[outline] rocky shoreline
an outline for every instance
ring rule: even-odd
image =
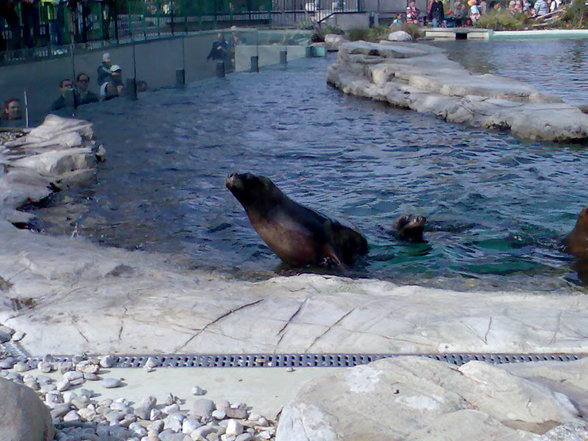
[[[57,440],[209,441],[318,440],[428,439],[422,433],[439,430],[448,439],[461,439],[461,425],[452,423],[467,415],[468,439],[579,440],[586,432],[583,416],[588,410],[588,378],[585,359],[567,364],[555,363],[529,376],[529,381],[539,381],[552,400],[536,405],[541,418],[524,412],[530,405],[534,413],[538,393],[535,385],[522,388],[507,368],[468,368],[474,381],[486,385],[480,396],[494,396],[509,381],[509,391],[519,397],[510,411],[493,411],[465,394],[473,385],[449,380],[445,384],[455,393],[448,405],[440,406],[439,371],[455,377],[456,372],[443,363],[406,357],[401,361],[381,361],[373,367],[342,369],[340,375],[325,376],[322,397],[326,407],[304,396],[306,388],[285,412],[276,433],[272,420],[255,414],[244,404],[198,399],[187,407],[189,391],[179,400],[172,394],[158,404],[147,393],[144,401],[98,399],[91,385],[122,386],[120,378],[108,376],[108,356],[79,356],[74,363],[58,363],[48,354],[277,353],[329,353],[548,352],[587,354],[588,298],[584,294],[492,293],[467,293],[405,286],[374,280],[354,280],[332,276],[306,275],[276,278],[261,282],[246,282],[211,273],[178,268],[167,262],[165,256],[100,247],[79,238],[52,237],[16,227],[35,223],[31,215],[18,209],[24,204],[39,201],[56,191],[92,180],[105,150],[94,140],[90,123],[49,116],[43,125],[1,146],[0,212],[0,342],[18,347],[23,357],[0,353],[2,375],[12,381],[0,383],[11,391],[0,404],[0,435],[14,429],[20,420],[24,431],[29,413],[36,409],[42,414],[34,421],[43,422],[27,440],[51,440],[53,423],[58,425]],[[382,407],[405,417],[400,431],[380,425]],[[34,374],[22,359],[29,355],[45,356]],[[41,395],[43,405],[38,405],[27,390],[13,387],[21,382]],[[561,438],[543,438],[551,430],[566,430]],[[343,405],[346,401],[356,404],[365,399],[361,412]],[[429,412],[429,422],[408,415]],[[402,377],[402,388],[394,387],[396,375]],[[13,404],[26,395],[27,406]],[[207,410],[196,414],[196,401]],[[489,438],[485,435],[489,427],[497,428]],[[349,427],[362,427],[362,436]],[[507,393],[500,402],[513,400]],[[427,371],[433,375],[423,383]],[[413,369],[418,375],[406,376]]]
[[[458,63],[449,60],[445,51],[439,48],[422,44],[385,41],[378,43],[338,41],[338,61],[328,68],[327,81],[345,93],[386,102],[394,106],[432,114],[450,122],[463,123],[470,126],[509,131],[515,136],[529,140],[576,143],[588,140],[588,116],[578,107],[565,103],[557,96],[546,94],[527,84],[495,75],[474,75]]]

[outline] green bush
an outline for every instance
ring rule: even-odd
[[[587,17],[587,11],[586,6],[584,0],[574,0],[568,8],[560,20],[560,24],[565,27],[583,28],[586,27],[588,22]]]
[[[418,25],[412,24],[408,24],[404,23],[400,24],[391,25],[389,31],[390,32],[402,31],[406,32],[415,40],[424,36],[424,35],[419,29]]]
[[[378,26],[380,27],[375,27],[369,28],[367,37],[368,41],[377,42],[381,40],[386,39],[390,32],[389,28],[386,26]]]
[[[515,14],[505,9],[501,9],[499,10],[492,10],[481,16],[479,20],[476,22],[475,27],[496,30],[520,30],[527,27],[529,20],[524,14]]]
[[[324,37],[328,34],[336,34],[343,35],[344,33],[339,27],[330,25],[317,25],[313,25],[314,31],[311,37],[311,41],[316,42],[324,42]]]
[[[355,29],[350,29],[346,34],[347,38],[351,41],[356,41],[361,40],[368,41],[369,35],[369,28],[353,28]]]
[[[346,34],[347,38],[351,41],[356,41],[360,40],[372,42],[378,42],[387,38],[390,32],[399,31],[399,30],[407,32],[414,40],[422,35],[417,25],[401,24],[403,25],[395,25],[390,27],[384,26],[369,28],[357,28],[349,30]]]

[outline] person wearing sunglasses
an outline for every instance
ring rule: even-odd
[[[99,100],[99,96],[95,93],[89,90],[89,85],[90,79],[89,75],[83,73],[79,73],[76,78],[76,101],[77,105],[82,105],[100,101]]]

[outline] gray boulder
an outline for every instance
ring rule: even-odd
[[[311,381],[300,390],[295,399],[283,409],[278,428],[276,441],[309,441],[313,440],[334,441],[369,441],[382,439],[404,441],[502,440],[537,441],[541,435],[561,425],[572,425],[582,423],[578,410],[567,396],[536,382],[511,374],[503,368],[480,362],[470,362],[459,368],[445,363],[418,357],[399,357],[339,371]]]
[[[391,32],[388,36],[388,40],[393,41],[412,41],[412,38],[413,39],[411,35],[404,31],[394,31],[396,32]]]
[[[0,378],[0,440],[5,441],[48,441],[53,440],[55,432],[49,410],[37,396],[34,391],[25,386]]]

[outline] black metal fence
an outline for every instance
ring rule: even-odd
[[[337,12],[361,12],[365,0],[0,0],[0,61],[28,59],[37,55],[45,56],[64,53],[68,45],[106,42],[110,44],[158,37],[164,35],[247,24],[272,24],[280,26],[298,25],[302,22],[318,22]],[[44,48],[40,54],[38,48]]]

